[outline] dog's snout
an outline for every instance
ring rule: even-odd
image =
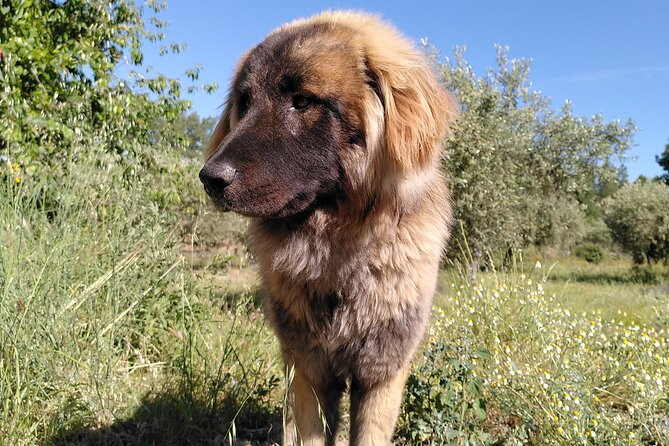
[[[206,165],[200,170],[199,177],[206,191],[210,195],[220,195],[226,187],[227,187],[234,181],[237,171],[234,167],[227,163],[211,165]]]

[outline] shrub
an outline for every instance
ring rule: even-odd
[[[603,257],[603,253],[602,249],[598,246],[593,244],[586,244],[578,247],[575,251],[576,257],[583,259],[590,263],[598,264],[602,261]]]
[[[599,217],[586,220],[585,233],[581,242],[588,244],[593,244],[606,249],[610,248],[612,244],[611,234],[606,224],[602,218]]]
[[[669,189],[665,184],[653,181],[639,182],[627,185],[605,200],[604,205],[605,221],[612,235],[615,242],[631,255],[637,264],[669,258],[669,204]]]
[[[630,271],[630,276],[633,282],[645,284],[655,284],[659,282],[659,276],[657,272],[653,270],[652,266],[648,265],[633,265]]]
[[[478,360],[489,358],[490,352],[473,345],[474,339],[470,336],[461,337],[461,343],[450,343],[434,337],[436,333],[433,329],[429,348],[424,351],[422,360],[408,379],[405,400],[398,432],[409,445],[420,444],[434,445],[451,444],[460,441],[476,444],[486,444],[493,438],[483,430],[483,424],[486,418],[486,401],[482,391],[483,381],[473,373]],[[443,310],[435,309],[438,316],[436,329],[442,328],[440,324],[444,316]]]

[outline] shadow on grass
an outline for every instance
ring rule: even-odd
[[[243,292],[227,291],[215,296],[216,305],[235,314],[230,326],[232,336],[221,346],[221,358],[208,357],[195,337],[187,336],[172,359],[172,367],[165,371],[163,384],[157,384],[155,389],[144,396],[133,413],[109,423],[93,421],[89,412],[79,404],[66,408],[51,421],[50,425],[60,425],[59,433],[44,441],[44,446],[131,446],[138,445],[175,446],[224,446],[268,446],[278,444],[282,434],[282,409],[276,395],[284,384],[283,377],[253,367],[258,362],[253,356],[240,358],[238,351],[247,340],[239,326],[250,323],[242,316],[249,312],[257,312],[260,297],[258,289],[252,288]],[[235,379],[229,371],[232,363],[244,370],[243,376]],[[206,321],[197,321],[203,327]],[[191,334],[197,330],[186,330]]]
[[[638,268],[633,267],[628,271],[623,272],[615,271],[580,271],[556,272],[549,275],[549,281],[569,281],[583,283],[620,285],[660,285],[669,283],[669,275],[654,271],[650,269],[642,267]]]
[[[257,285],[248,287],[242,290],[226,289],[219,291],[214,291],[212,294],[220,304],[221,309],[228,309],[236,307],[242,302],[251,308],[258,309],[262,308],[263,296],[262,289]]]
[[[568,281],[584,283],[603,284],[635,284],[638,282],[629,274],[622,274],[611,272],[572,271],[567,272],[550,274],[549,280],[554,281]]]
[[[105,426],[82,425],[65,429],[43,444],[51,446],[95,446],[161,445],[166,446],[189,445],[250,445],[267,446],[276,444],[280,441],[282,425],[280,409],[272,409],[249,400],[245,402],[238,401],[236,397],[224,397],[219,405],[208,404],[204,401],[193,399],[186,395],[167,392],[145,397],[133,415]],[[231,443],[231,439],[235,434],[237,439]]]

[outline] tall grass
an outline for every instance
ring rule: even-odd
[[[190,418],[217,420],[212,429],[222,435],[231,430],[233,419],[263,401],[262,391],[270,392],[277,386],[272,341],[256,309],[243,300],[227,306],[213,300],[213,289],[198,285],[190,260],[179,251],[186,227],[176,216],[200,213],[198,200],[193,201],[195,171],[177,158],[155,158],[150,170],[137,165],[138,161],[105,154],[100,148],[91,148],[87,157],[66,167],[67,174],[56,183],[53,179],[30,178],[18,183],[6,177],[0,185],[0,406],[0,445],[74,443],[92,438],[112,438],[131,428],[126,422],[107,436],[99,428],[132,419],[156,419],[156,412],[162,412],[163,422],[143,434],[148,438],[166,438],[159,444],[186,444],[179,435],[194,439],[186,432],[198,424],[174,422]],[[253,404],[241,405],[250,398]]]
[[[157,355],[166,341],[166,325],[175,320],[186,321],[191,313],[182,281],[176,272],[182,260],[173,249],[174,226],[144,194],[142,176],[129,174],[110,156],[97,156],[95,162],[109,164],[101,169],[89,159],[68,168],[69,173],[57,182],[47,178],[3,184],[0,211],[0,224],[3,242],[0,251],[0,381],[2,396],[2,439],[8,444],[28,443],[52,430],[56,424],[66,429],[72,424],[109,422],[114,415],[108,403],[111,397],[125,399],[124,382],[117,380],[114,371],[126,367],[151,367],[164,359]],[[170,300],[166,312],[163,304],[157,309],[157,301]],[[127,186],[136,181],[137,187]]]

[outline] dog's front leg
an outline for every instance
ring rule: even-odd
[[[343,382],[333,380],[316,368],[309,370],[296,365],[289,386],[286,420],[284,427],[283,446],[334,446],[339,418],[339,402],[345,386]]]
[[[383,381],[370,385],[366,385],[354,379],[351,384],[351,423],[350,446],[390,446],[400,408],[404,386],[409,372],[408,366],[401,369],[394,375]]]

